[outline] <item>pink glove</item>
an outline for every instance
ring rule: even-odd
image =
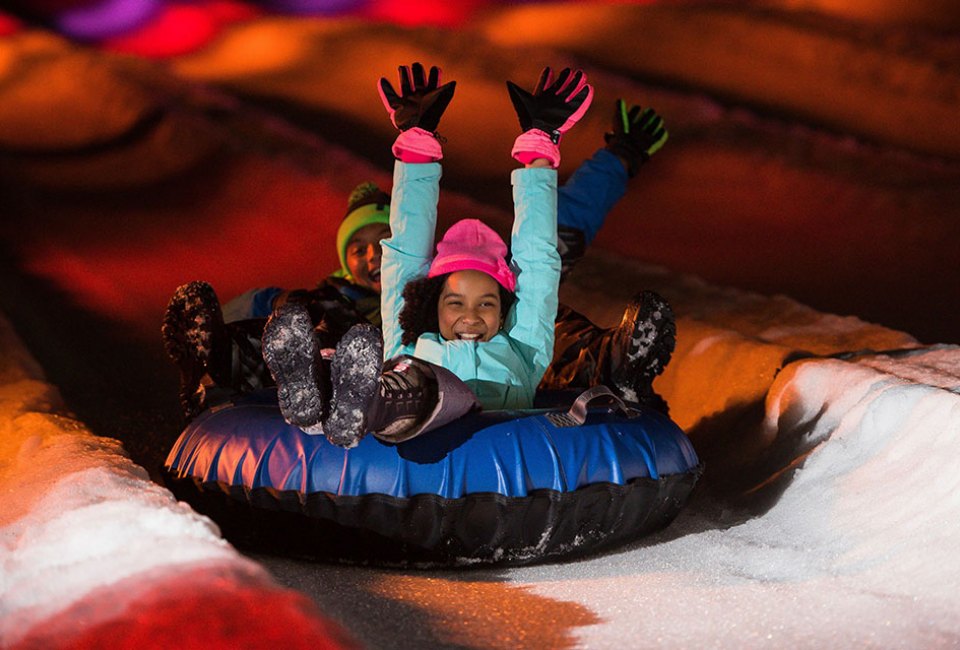
[[[442,146],[435,134],[418,127],[414,127],[399,134],[392,147],[392,152],[396,158],[406,163],[418,163],[435,162],[442,159]]]
[[[513,158],[525,165],[529,164],[538,159],[546,159],[554,169],[559,168],[560,158],[559,146],[553,142],[548,134],[538,129],[532,129],[523,133],[515,139],[511,154]]]

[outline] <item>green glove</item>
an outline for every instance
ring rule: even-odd
[[[663,119],[651,108],[642,109],[638,104],[628,110],[625,102],[621,99],[616,99],[613,120],[613,130],[605,134],[606,148],[626,161],[629,177],[635,176],[640,166],[662,147],[669,137],[664,125]]]

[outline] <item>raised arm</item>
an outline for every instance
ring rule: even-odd
[[[402,333],[399,323],[399,315],[403,308],[402,291],[409,280],[426,276],[432,256],[436,228],[441,168],[437,161],[443,157],[436,131],[440,118],[453,96],[456,82],[440,85],[441,70],[432,66],[428,75],[420,63],[399,67],[400,89],[399,94],[385,78],[381,78],[378,85],[380,96],[394,125],[401,131],[392,148],[396,157],[390,215],[391,237],[383,241],[381,306],[385,358],[390,358],[400,353]]]
[[[508,81],[507,86],[523,132],[516,140],[512,152],[514,158],[525,164],[526,168],[513,171],[515,215],[511,241],[512,262],[517,278],[516,300],[503,326],[512,339],[522,345],[537,376],[542,376],[552,357],[560,271],[560,259],[557,249],[557,167],[560,161],[559,145],[562,135],[582,117],[591,102],[593,92],[582,71],[563,70],[555,78],[550,68],[544,68],[533,94]]]
[[[598,150],[593,157],[583,162],[558,191],[558,246],[561,256],[563,279],[580,260],[604,223],[609,212],[626,192],[628,179],[636,175],[642,165],[662,147],[668,136],[663,120],[652,108],[635,105],[629,107],[622,99],[616,99],[612,118],[612,130],[604,134],[606,146]]]

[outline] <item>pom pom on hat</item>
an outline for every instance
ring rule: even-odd
[[[367,181],[355,186],[348,199],[348,205],[346,214],[337,231],[337,249],[341,265],[341,269],[338,274],[345,277],[349,275],[346,259],[346,248],[350,240],[357,231],[366,226],[373,224],[382,224],[389,225],[389,208],[391,199],[389,195],[381,190],[375,183]]]
[[[381,190],[376,184],[371,181],[366,181],[357,185],[352,191],[348,199],[347,217],[355,210],[364,205],[374,204],[389,206],[390,200],[390,196]]]
[[[507,246],[496,232],[479,220],[473,219],[464,219],[451,226],[437,245],[437,254],[429,268],[428,278],[463,270],[477,270],[489,275],[508,291],[514,292],[516,287],[516,277],[506,262]]]

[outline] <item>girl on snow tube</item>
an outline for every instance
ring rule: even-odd
[[[434,132],[453,95],[455,82],[440,85],[440,71],[433,66],[428,78],[421,64],[400,67],[401,94],[383,77],[379,85],[381,98],[400,134],[392,148],[396,158],[390,217],[391,237],[383,241],[381,308],[384,340],[373,326],[355,326],[338,342],[332,365],[332,399],[322,377],[320,355],[308,313],[300,305],[283,305],[270,319],[263,335],[264,357],[277,384],[280,407],[287,421],[310,433],[324,433],[333,444],[352,448],[368,430],[385,441],[400,442],[453,420],[474,409],[528,409],[553,355],[560,265],[556,236],[558,143],[561,135],[574,125],[589,107],[593,92],[581,71],[564,70],[555,78],[546,67],[533,94],[507,83],[523,131],[514,144],[512,156],[526,167],[513,172],[515,207],[511,263],[506,262],[507,247],[495,232],[478,220],[462,220],[450,228],[432,256],[439,192],[441,145]],[[648,340],[641,336],[622,349],[627,358],[609,361],[624,374],[644,375],[648,384],[672,346],[672,335],[651,325]],[[667,314],[667,307],[647,307],[652,317]]]
[[[329,398],[330,367],[335,345],[352,326],[365,321],[380,327],[381,240],[390,237],[389,216],[390,196],[368,181],[357,186],[351,193],[335,239],[340,268],[309,289],[285,290],[279,287],[263,287],[244,292],[221,307],[213,287],[204,282],[192,282],[177,288],[167,308],[162,327],[164,347],[181,372],[180,394],[185,420],[191,420],[208,407],[238,395],[275,384],[263,360],[261,348],[264,325],[274,310],[288,301],[303,304],[310,315],[322,360],[317,372]],[[645,291],[634,297],[618,327],[602,329],[566,305],[560,305],[555,326],[554,357],[540,385],[541,389],[585,388],[602,383],[615,389],[625,399],[654,404],[666,412],[666,404],[649,389],[649,381],[632,381],[638,374],[614,365],[630,354],[636,367],[648,368],[648,380],[668,362],[674,328],[668,304],[660,297]],[[581,164],[558,191],[557,204],[558,251],[561,259],[561,280],[577,264],[612,208],[627,190],[627,183],[668,138],[663,121],[652,108],[630,107],[620,99],[615,102],[610,131],[604,134],[605,146]],[[627,349],[638,338],[661,343],[647,352]],[[664,331],[654,335],[648,331],[651,326]]]

